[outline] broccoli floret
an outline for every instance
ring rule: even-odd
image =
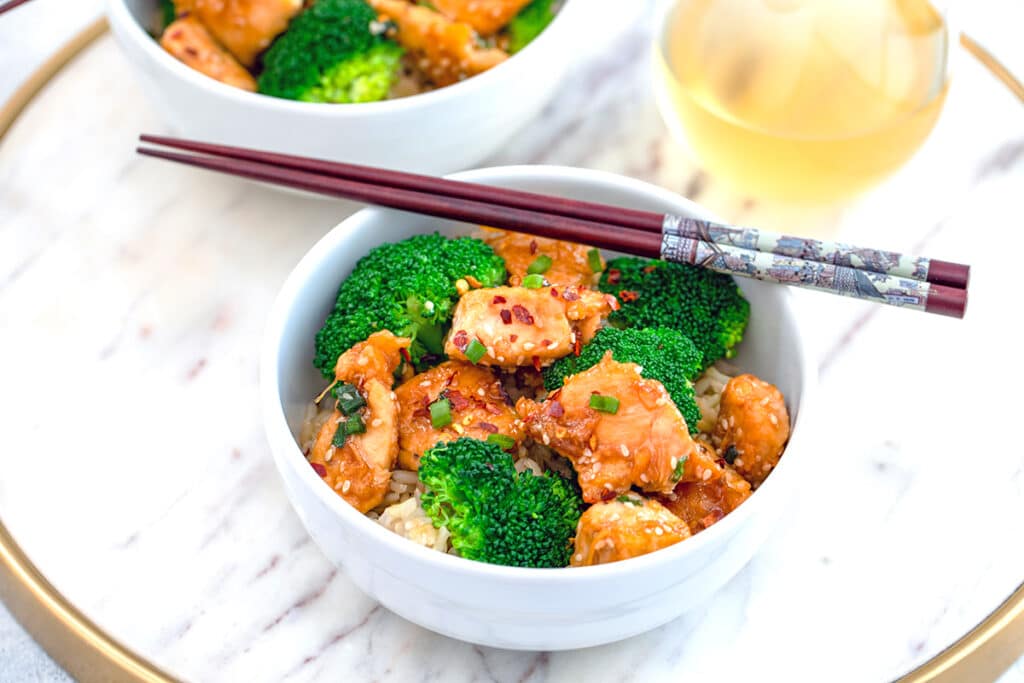
[[[583,347],[579,357],[568,356],[558,360],[544,371],[544,385],[549,392],[561,387],[567,377],[586,370],[598,363],[607,351],[611,350],[613,359],[619,362],[639,364],[642,368],[641,377],[659,381],[665,388],[687,423],[690,433],[697,433],[697,425],[701,416],[691,381],[703,371],[702,355],[692,341],[676,330],[666,328],[628,329],[605,328],[599,331],[591,341]]]
[[[263,59],[264,68],[258,80],[259,92],[272,96],[302,101],[343,103],[377,101],[384,98],[397,78],[398,67],[403,52],[402,48],[372,31],[371,24],[376,21],[376,12],[363,0],[319,0],[294,19],[285,33],[280,36],[266,52]]]
[[[621,256],[610,261],[600,280],[600,291],[617,295],[622,307],[608,317],[612,325],[621,328],[665,327],[679,330],[694,343],[702,355],[705,368],[722,358],[732,358],[735,354],[737,345],[741,340],[750,315],[750,306],[733,279],[729,276],[686,264]]]
[[[159,4],[160,20],[160,33],[169,25],[174,22],[177,17],[177,13],[174,1],[173,0],[160,0]]]
[[[508,51],[513,54],[521,50],[541,33],[554,18],[555,14],[554,0],[534,0],[524,8],[508,23]]]
[[[572,539],[581,513],[582,499],[575,484],[552,472],[539,476],[528,470],[517,474],[512,457],[497,445],[468,438],[461,438],[453,442],[440,444],[424,453],[420,462],[419,477],[426,487],[422,500],[424,509],[436,527],[446,526],[451,534],[453,548],[464,558],[500,565],[526,567],[565,567],[570,559]]]
[[[335,305],[316,337],[316,353],[314,364],[328,379],[332,378],[338,357],[357,342],[382,329],[413,340],[409,351],[411,359],[421,370],[429,360],[443,355],[443,340],[458,297],[455,285],[457,280],[471,276],[486,288],[502,284],[506,277],[504,261],[482,240],[467,237],[449,239],[435,233],[415,236],[399,242],[380,245],[373,249],[357,263],[353,271],[340,285]]]

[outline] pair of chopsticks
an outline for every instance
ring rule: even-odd
[[[27,0],[10,0],[5,3],[0,3],[0,15],[6,12],[14,9],[20,5],[29,1]]]
[[[444,218],[575,242],[646,257],[686,263],[720,272],[960,318],[965,313],[970,267],[952,262],[732,226],[677,216],[357,165],[143,134],[140,142],[182,150],[188,153],[139,146],[138,153],[278,185]]]

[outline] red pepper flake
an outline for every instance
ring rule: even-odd
[[[579,295],[577,291],[572,289],[566,289],[562,297],[567,301],[575,301],[579,299]]]
[[[500,312],[500,317],[503,323],[507,325],[511,323],[512,316],[511,312],[507,309],[502,309]]]
[[[459,350],[464,352],[469,343],[468,333],[464,330],[458,330],[452,338],[453,345]]]
[[[184,51],[187,55],[194,58],[198,57],[199,53],[197,49],[191,46],[185,46]]]
[[[503,296],[497,295],[492,298],[492,305],[504,304],[508,300]]]
[[[536,253],[538,249],[538,244],[536,240],[531,240],[529,247],[530,253],[531,255],[536,254]]]
[[[518,339],[518,335],[514,334],[510,334],[509,339],[510,342],[513,343]]]
[[[486,422],[481,422],[477,424],[480,429],[489,433],[498,433],[498,428],[496,425]]]
[[[314,462],[310,462],[311,466],[314,471],[322,478],[326,477],[327,473],[326,468],[323,464]]]
[[[639,298],[639,293],[634,290],[621,290],[619,293],[619,297],[622,301],[627,303],[635,301]]]
[[[656,270],[657,266],[653,265],[649,265],[645,267],[644,267],[642,271],[643,273],[648,274],[649,274],[655,270]]]
[[[547,347],[551,344],[551,340],[547,339],[543,339],[541,342],[541,346],[546,348]]]
[[[611,284],[616,284],[620,281],[622,273],[619,269],[612,268],[608,270],[608,276],[607,281]]]
[[[580,356],[581,352],[581,348],[582,346],[579,334],[577,334],[574,343],[573,350],[576,357]]]
[[[610,295],[606,295],[606,301],[608,304],[612,311],[617,311],[620,309],[620,305],[618,301],[614,296]]]
[[[530,325],[534,324],[534,318],[526,308],[519,304],[513,306],[512,310],[515,316],[516,320],[523,324]]]
[[[411,362],[411,357],[409,352],[407,348],[402,347],[399,350],[402,359],[406,362]]]
[[[606,489],[602,489],[601,496],[601,500],[604,502],[608,502],[616,498],[618,494],[615,490]]]
[[[447,390],[446,395],[451,405],[452,411],[461,411],[470,405],[470,401],[465,398],[458,390]]]
[[[494,404],[490,403],[485,403],[484,408],[490,413],[496,415],[502,414],[502,411],[500,407]]]
[[[541,361],[539,356],[535,355],[532,358],[532,364],[535,370],[539,372],[541,369]]]
[[[547,403],[547,414],[554,418],[561,418],[564,414],[564,408],[560,402],[556,400],[549,400]]]
[[[558,292],[556,288],[552,287],[550,291],[551,296],[557,298],[558,296]]]
[[[418,418],[423,417],[421,418],[426,418],[430,417],[430,413],[428,408],[419,408],[412,413],[412,416]]]

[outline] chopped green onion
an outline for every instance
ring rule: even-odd
[[[467,346],[464,352],[465,355],[469,361],[475,364],[487,353],[487,349],[479,340],[474,338]]]
[[[429,406],[432,426],[436,429],[442,428],[452,423],[451,404],[447,398],[442,397]]]
[[[589,403],[590,407],[596,410],[612,414],[617,414],[620,403],[618,399],[612,396],[606,396],[598,394],[592,394]]]
[[[344,446],[346,440],[349,435],[363,433],[367,430],[364,423],[360,415],[356,414],[351,416],[346,420],[339,422],[335,433],[332,439],[332,445],[339,448]]]
[[[344,424],[345,431],[348,435],[364,433],[366,432],[366,427],[364,422],[360,415],[354,414],[348,418]]]
[[[522,279],[522,286],[529,290],[536,290],[544,287],[544,275],[538,272],[532,272]]]
[[[618,496],[616,500],[623,503],[627,503],[631,504],[635,506],[641,506],[643,505],[642,501],[628,495],[624,494],[619,496]]]
[[[596,248],[592,248],[587,252],[588,263],[592,271],[596,273],[603,271],[603,266],[600,251]]]
[[[346,383],[341,383],[336,386],[333,391],[334,395],[337,399],[336,408],[343,414],[347,416],[352,414],[366,405],[365,400],[354,385]]]
[[[687,460],[688,456],[684,455],[682,458],[678,459],[677,464],[673,472],[673,481],[679,481],[683,474],[685,464]]]
[[[532,274],[542,274],[548,271],[553,263],[552,257],[543,254],[535,259],[527,268],[527,273]]]
[[[498,446],[503,450],[508,450],[515,446],[515,441],[513,438],[506,435],[494,433],[496,434],[489,434],[486,440],[487,443],[493,444]]]

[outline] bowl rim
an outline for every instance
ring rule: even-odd
[[[546,29],[525,47],[504,62],[480,74],[441,88],[400,98],[372,102],[340,104],[295,101],[240,89],[222,83],[183,64],[160,47],[159,43],[134,16],[127,6],[126,0],[107,0],[107,15],[112,26],[124,30],[120,33],[137,44],[146,56],[169,73],[212,96],[220,97],[241,105],[256,104],[277,112],[319,114],[341,117],[394,113],[438,103],[463,94],[470,98],[477,90],[486,87],[509,71],[508,66],[516,58],[528,56],[538,60],[539,46],[553,45],[555,40],[568,40],[562,34],[568,31],[569,19],[582,11],[583,0],[567,0]]]
[[[271,309],[266,328],[260,362],[260,388],[264,425],[273,455],[278,464],[292,468],[304,486],[339,518],[339,523],[353,526],[355,531],[365,535],[377,534],[374,539],[396,553],[437,570],[465,573],[476,577],[526,583],[601,581],[667,566],[727,537],[761,507],[769,492],[784,491],[781,484],[772,483],[793,469],[810,431],[806,425],[817,376],[804,337],[796,334],[790,352],[796,355],[801,374],[799,381],[799,403],[790,407],[796,414],[785,452],[797,457],[782,458],[772,474],[745,503],[710,528],[670,547],[623,561],[584,567],[538,568],[508,567],[471,560],[426,548],[388,530],[355,509],[323,483],[308,464],[288,425],[278,383],[278,354],[287,316],[315,268],[344,244],[353,226],[379,220],[399,211],[371,206],[356,212],[335,226],[311,247],[287,277]],[[635,192],[640,198],[665,201],[698,218],[716,220],[715,216],[695,203],[668,190],[639,180],[603,171],[546,165],[484,167],[452,174],[448,178],[497,184],[516,178],[547,178],[553,181],[568,179]],[[782,310],[793,324],[797,323],[791,292],[783,288],[780,292]],[[278,444],[291,444],[287,454],[281,453]]]

